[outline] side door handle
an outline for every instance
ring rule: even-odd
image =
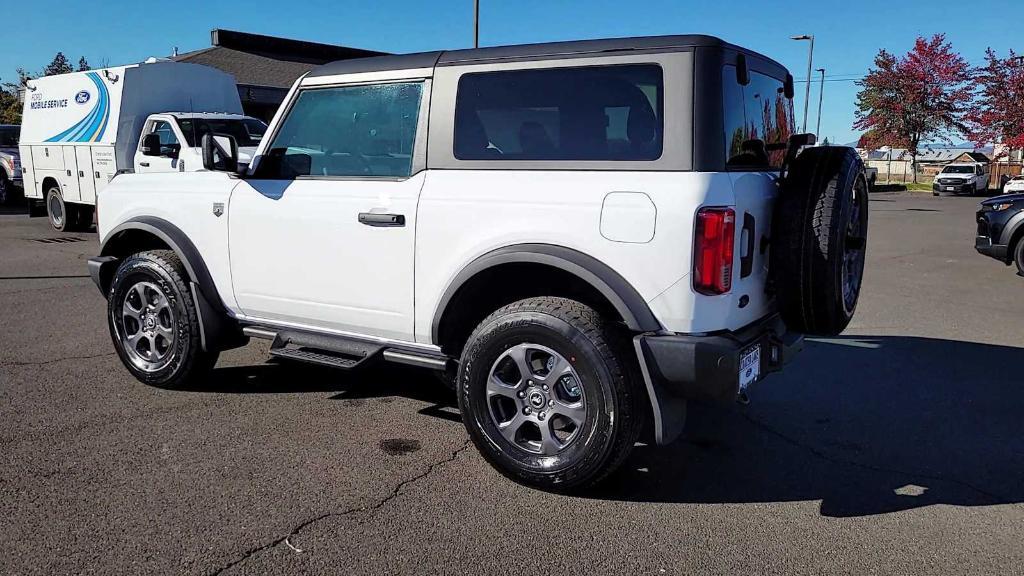
[[[376,227],[405,227],[405,216],[401,214],[375,213],[365,212],[358,215],[358,221],[365,225]]]
[[[140,162],[140,166],[143,167],[149,167],[150,165],[150,163],[148,162]]]

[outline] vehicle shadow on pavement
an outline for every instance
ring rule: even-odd
[[[753,388],[751,406],[691,406],[685,436],[668,447],[639,446],[620,471],[590,496],[598,498],[629,501],[679,503],[764,503],[820,500],[821,516],[848,517],[882,514],[937,504],[969,506],[1024,502],[1024,374],[1024,348],[911,337],[870,336],[815,340],[783,373],[766,379]]]
[[[452,421],[461,422],[455,407],[456,401],[453,393],[447,390],[427,371],[380,363],[350,372],[308,364],[293,362],[269,362],[257,365],[222,367],[215,368],[208,378],[185,391],[206,393],[263,394],[334,393],[329,399],[353,402],[376,398],[400,397],[430,403],[428,407],[418,410],[420,414]]]

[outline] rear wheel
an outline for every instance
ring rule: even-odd
[[[638,438],[643,423],[642,396],[632,358],[617,328],[588,307],[568,299],[544,297],[518,301],[495,312],[477,327],[463,351],[457,382],[459,407],[468,433],[484,457],[503,474],[514,480],[543,489],[564,491],[597,483],[621,464]]]
[[[59,186],[54,185],[47,191],[46,198],[46,205],[47,213],[52,228],[59,232],[69,231],[73,229],[74,225],[77,221],[77,210],[72,206],[65,203]]]
[[[853,149],[844,147],[818,147],[805,150],[794,161],[776,206],[775,225],[772,241],[772,270],[777,285],[780,308],[784,320],[790,328],[808,334],[837,335],[848,325],[856,309],[863,277],[868,219],[868,196],[862,161]]]
[[[153,386],[172,389],[187,386],[204,377],[216,362],[218,353],[202,351],[198,313],[185,280],[188,276],[178,256],[171,250],[155,250],[135,254],[125,259],[115,273],[108,296],[108,323],[113,343],[123,363],[138,380]]]

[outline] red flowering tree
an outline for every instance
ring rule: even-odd
[[[1000,142],[1006,147],[1005,152],[1024,148],[1024,57],[1016,55],[1012,49],[1007,58],[1001,59],[989,48],[986,52],[986,65],[975,71],[975,78],[978,88],[978,98],[967,115],[970,139],[980,146],[991,143]]]
[[[876,56],[873,69],[857,84],[862,88],[857,97],[855,129],[865,130],[872,148],[885,145],[906,148],[912,154],[916,182],[916,159],[920,142],[938,139],[950,140],[951,134],[966,133],[964,118],[972,99],[971,72],[965,59],[955,52],[941,33],[928,38],[918,37],[913,49],[903,56],[897,57],[882,49]]]

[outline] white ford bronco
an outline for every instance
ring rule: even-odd
[[[99,197],[100,255],[89,261],[90,273],[107,300],[112,343],[127,369],[143,383],[172,389],[207,379],[220,351],[242,345],[251,337],[272,339],[271,356],[350,369],[380,360],[436,369],[456,391],[464,425],[484,457],[509,478],[546,489],[566,490],[596,483],[620,465],[643,432],[662,445],[680,436],[689,400],[734,401],[753,383],[784,365],[802,346],[803,334],[837,334],[851,321],[860,291],[867,225],[867,187],[862,162],[849,147],[808,147],[814,136],[793,134],[792,78],[779,63],[715,38],[695,35],[599,40],[373,57],[322,65],[296,82],[245,170],[238,170],[235,142],[227,135],[209,135],[202,140],[205,172],[117,176]]]

